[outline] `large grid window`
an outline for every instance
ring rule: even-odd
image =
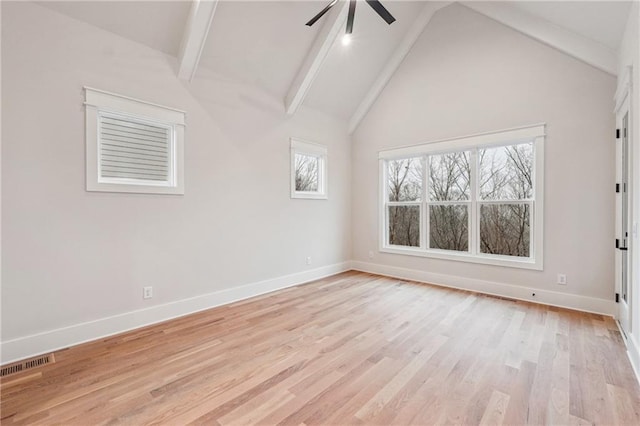
[[[542,269],[542,232],[543,156],[544,126],[540,125],[380,152],[382,188],[381,201],[381,251],[474,262],[537,269]]]

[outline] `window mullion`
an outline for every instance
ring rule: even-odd
[[[420,201],[388,201],[385,203],[389,206],[419,206],[423,203]]]
[[[381,184],[382,195],[383,215],[383,229],[381,235],[382,241],[381,245],[384,247],[389,245],[389,209],[388,202],[389,204],[388,185],[388,166],[388,160],[383,160],[381,168],[382,179]]]
[[[526,204],[532,203],[535,200],[531,199],[507,199],[503,200],[501,199],[498,199],[494,200],[477,200],[478,204],[483,204],[488,205],[492,204],[503,205]]]
[[[477,201],[478,197],[479,187],[477,175],[478,175],[478,149],[476,148],[471,150],[470,155],[471,176],[470,177],[470,192],[471,202],[470,204],[469,227],[470,242],[469,246],[471,255],[475,255],[479,253],[479,209]]]
[[[467,205],[467,206],[471,205],[471,201],[472,200],[469,199],[465,200],[461,200],[441,201],[429,201],[430,206],[437,206],[458,205]]]
[[[430,172],[429,167],[428,154],[423,157],[423,198],[421,215],[421,219],[424,224],[423,231],[421,235],[421,248],[427,250],[429,246],[428,247],[430,227],[429,212],[428,213],[429,207],[428,201],[429,193],[429,174]]]

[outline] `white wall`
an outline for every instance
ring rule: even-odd
[[[269,288],[341,269],[350,256],[350,143],[345,123],[310,109],[301,109],[294,118],[285,117],[282,102],[253,88],[233,84],[201,70],[192,85],[175,78],[175,58],[30,3],[4,3],[2,18],[2,137],[4,141],[2,161],[2,224],[3,232],[2,273],[2,322],[3,362],[69,343],[126,328],[178,312],[167,308],[156,316],[140,310],[286,275]],[[185,177],[185,196],[91,193],[84,190],[84,128],[83,85],[115,92],[187,111]],[[289,136],[329,145],[329,201],[289,199]],[[154,299],[142,301],[142,286],[153,285]],[[215,294],[206,299],[211,305],[229,300]],[[95,320],[103,328],[83,329],[78,326]],[[100,319],[117,317],[118,325],[106,326]],[[288,276],[321,267],[316,273]],[[312,256],[312,266],[306,266],[305,257]],[[258,286],[243,293],[267,288]]]
[[[353,258],[363,269],[437,281],[443,284],[472,288],[580,308],[612,313],[614,292],[614,203],[615,155],[613,103],[615,78],[521,34],[460,5],[451,5],[435,15],[353,137],[352,143],[353,243]],[[378,252],[378,151],[386,148],[521,126],[542,122],[548,124],[545,151],[544,272],[381,253]],[[568,286],[556,285],[557,273],[567,273]],[[374,259],[368,259],[369,249],[375,252]]]
[[[632,220],[634,224],[640,223],[640,6],[639,2],[634,2],[625,28],[624,37],[619,50],[619,75],[621,84],[625,71],[625,67],[633,66],[631,101],[632,111],[631,126],[632,174]],[[636,373],[640,372],[640,249],[638,249],[640,242],[638,235],[635,235],[631,245],[631,253],[632,265],[630,294],[631,300],[631,334],[628,339],[628,348]]]

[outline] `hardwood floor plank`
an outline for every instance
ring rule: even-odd
[[[403,368],[395,374],[391,380],[387,383],[368,401],[355,413],[356,417],[366,422],[370,418],[377,416],[384,407],[407,383],[423,366],[429,360],[422,357],[415,357]]]
[[[336,395],[344,396],[344,389],[348,387],[351,383],[359,377],[364,374],[376,364],[366,359],[359,364],[359,365],[311,399],[308,403],[293,412],[279,423],[283,425],[310,424],[308,419],[320,421],[323,416],[328,416],[336,409],[343,405],[346,402]]]
[[[608,384],[607,389],[609,399],[613,405],[613,409],[615,424],[622,425],[635,425],[640,424],[640,417],[634,406],[633,402],[627,390],[614,385]]]
[[[529,407],[527,421],[531,424],[548,424],[548,416],[549,396],[551,393],[552,371],[554,360],[556,356],[556,343],[546,342],[541,346],[537,359],[536,370],[529,399]]]
[[[512,385],[509,404],[507,408],[507,412],[504,419],[505,424],[516,425],[527,424],[528,419],[529,401],[531,389],[535,377],[536,365],[525,360],[520,366],[518,375]]]
[[[548,397],[547,412],[547,419],[550,424],[569,424],[570,390],[570,358],[568,348],[565,343],[564,335],[556,334],[555,355],[551,369],[551,390]],[[559,340],[563,344],[558,344]]]
[[[217,419],[217,422],[223,426],[232,425],[248,425],[261,423],[261,419],[267,416],[277,409],[288,405],[296,396],[286,391],[280,391],[268,394],[269,398],[253,398],[250,402],[224,416]],[[203,421],[196,420],[193,424],[212,424],[206,418],[202,418]]]
[[[429,345],[423,349],[416,355],[426,361],[423,366],[390,400],[386,402],[384,409],[379,412],[367,420],[368,423],[386,425],[391,424],[398,414],[402,412],[405,406],[415,394],[422,384],[424,384],[428,378],[429,372],[427,366],[432,355],[443,345],[450,339],[441,335],[437,335],[429,338]],[[377,391],[377,388],[367,389],[370,397]],[[356,409],[351,412],[355,415]],[[364,395],[365,390],[361,391]]]
[[[301,410],[312,399],[317,395],[325,391],[330,386],[334,385],[343,375],[337,372],[330,372],[304,391],[298,394],[284,406],[274,407],[273,411],[258,421],[257,424],[269,425],[280,424],[293,412]]]
[[[506,408],[508,405],[510,396],[498,391],[493,391],[485,412],[480,421],[480,425],[486,426],[493,425],[499,425],[503,424],[504,417],[506,413]]]

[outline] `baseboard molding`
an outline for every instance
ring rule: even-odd
[[[315,280],[350,270],[350,262],[344,262],[314,269],[218,291],[195,297],[117,315],[6,341],[0,343],[1,365],[102,338],[197,312]]]
[[[471,278],[442,274],[359,261],[352,261],[351,266],[354,270],[403,279],[427,283],[445,287],[467,290],[548,305],[611,316],[615,314],[615,303],[604,299],[596,298],[519,286]]]
[[[634,372],[636,380],[640,383],[640,348],[632,334],[628,334],[625,341],[627,348],[627,354]]]

